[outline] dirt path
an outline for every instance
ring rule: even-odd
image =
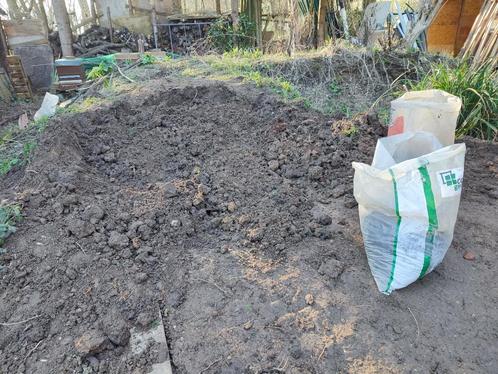
[[[0,324],[0,349],[0,373],[147,373],[157,360],[157,349],[153,346],[137,356],[130,348],[129,328],[146,329],[157,322],[158,310],[162,313],[175,373],[469,373],[497,373],[498,367],[497,253],[498,211],[498,146],[469,140],[464,193],[454,242],[442,265],[421,281],[388,297],[377,292],[365,257],[352,190],[351,160],[369,162],[377,139],[384,131],[374,117],[362,117],[355,121],[333,120],[299,107],[287,106],[269,95],[239,84],[163,79],[120,98],[115,103],[89,112],[63,117],[48,129],[28,168],[8,176],[0,184],[5,196],[15,193],[25,206],[25,220],[6,244],[7,253],[0,255]],[[477,253],[476,261],[466,261],[461,257],[466,249]]]

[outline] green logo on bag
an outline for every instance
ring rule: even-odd
[[[455,191],[458,191],[461,187],[462,182],[462,178],[458,179],[457,178],[455,173],[451,170],[450,170],[440,173],[440,174],[443,184],[447,186],[448,187],[453,187]]]

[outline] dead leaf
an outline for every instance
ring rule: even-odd
[[[28,117],[26,113],[24,113],[19,117],[18,121],[19,129],[23,130],[27,128],[28,127],[29,121]]]
[[[476,256],[473,252],[469,251],[465,251],[463,257],[465,259],[471,261],[475,260]]]

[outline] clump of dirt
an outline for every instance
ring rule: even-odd
[[[494,371],[497,314],[492,304],[498,295],[492,287],[496,223],[476,217],[477,213],[490,217],[497,212],[496,146],[471,141],[467,175],[483,187],[471,186],[466,193],[454,248],[441,266],[421,282],[388,298],[377,292],[364,255],[352,187],[351,161],[370,162],[377,138],[386,133],[373,113],[350,120],[323,116],[297,105],[288,105],[267,94],[240,84],[164,78],[87,113],[61,117],[48,128],[27,170],[11,174],[1,182],[6,194],[15,192],[24,207],[25,220],[6,244],[7,253],[1,254],[0,329],[0,372],[148,373],[159,357],[153,345],[139,354],[130,347],[130,329],[145,330],[156,324],[159,310],[165,327],[175,373],[246,373],[396,372],[418,368],[423,372]],[[464,261],[460,252],[471,248],[478,256],[474,262]],[[446,340],[459,333],[461,340]]]

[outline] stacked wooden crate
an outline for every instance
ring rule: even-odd
[[[15,93],[17,97],[21,98],[28,99],[32,98],[32,91],[30,83],[22,65],[20,57],[15,55],[10,55],[12,56],[7,56],[7,62],[8,70],[12,85]]]

